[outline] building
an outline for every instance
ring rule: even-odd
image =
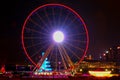
[[[120,60],[120,46],[115,46],[111,48],[107,51],[106,50],[105,57],[106,61],[110,61],[119,62]]]
[[[84,60],[93,60],[93,56],[91,55],[87,55],[89,56],[85,56]]]
[[[90,61],[82,61],[76,69],[76,72],[81,73],[88,73],[88,71],[90,71],[99,70],[97,69],[101,70],[101,69],[105,71],[112,71],[112,73],[120,73],[120,65],[117,66],[116,64],[118,63],[114,62],[110,62],[106,61],[107,62],[103,61],[92,60]]]

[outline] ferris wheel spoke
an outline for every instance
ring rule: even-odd
[[[53,17],[52,15],[53,19],[52,21],[53,21],[54,28],[56,26],[55,17],[54,8],[52,8],[52,13]]]
[[[68,54],[63,46],[60,47],[63,49],[63,50],[65,58],[68,63],[69,64],[71,64],[67,66],[72,67],[73,67],[73,63],[71,59],[68,55]]]
[[[64,44],[66,44],[76,49],[82,51],[80,52],[84,52],[84,49],[81,48],[77,46],[75,46],[72,44],[67,42]]]
[[[55,47],[55,52],[56,56],[55,54],[56,58],[55,61],[56,63],[55,66],[56,64],[55,69],[57,72],[57,68],[59,64],[58,65],[58,60],[57,49]]]
[[[32,56],[31,54],[31,58],[32,58],[38,54],[40,54],[40,51],[45,47],[41,47],[40,49],[36,51]]]
[[[80,58],[73,50],[68,47],[64,45],[63,45],[68,51],[72,53],[75,57],[76,58],[79,60],[80,60]]]
[[[48,32],[47,29],[36,22],[31,18],[28,20],[30,21],[37,26],[47,32]]]
[[[45,15],[47,18],[48,22],[50,26],[48,27],[52,27],[52,24],[50,19],[46,10],[46,8],[44,9]]]
[[[35,37],[31,36],[32,37],[24,37],[24,39],[44,39],[40,37]]]
[[[70,39],[66,39],[66,41],[79,43],[84,43],[85,45],[87,41],[83,41],[79,40],[75,39],[77,40],[73,39],[69,40]]]
[[[33,45],[26,46],[28,47],[25,48],[29,48],[33,47],[38,46],[42,43],[41,42]]]
[[[74,35],[74,33],[70,35],[68,35],[69,39],[71,37],[84,35],[87,33],[85,32],[81,33],[75,33]]]
[[[51,52],[49,55],[49,62],[50,60],[52,64],[53,62],[55,69],[56,70],[57,70],[58,64],[58,58],[57,54],[58,56],[57,47],[54,46],[54,50],[53,48]]]
[[[67,25],[69,26],[77,19],[75,18]]]
[[[70,13],[66,13],[68,14],[66,15],[64,20],[62,21],[62,25],[60,26],[64,27],[64,25],[66,22],[68,18]]]
[[[72,24],[76,19],[75,17],[69,24],[66,24],[68,25],[64,28],[67,28],[71,26]]]
[[[25,27],[25,29],[30,31],[38,33],[44,35],[49,35],[46,33],[44,33],[33,29]]]
[[[68,59],[67,58],[66,54],[65,56],[66,52],[67,51],[64,51],[62,47],[59,45],[61,49],[62,53],[61,53],[64,59],[64,61],[67,67],[71,66],[68,64],[70,64]]]
[[[58,21],[58,27],[61,23],[60,24],[61,21],[62,9],[60,8],[59,16]]]
[[[49,54],[49,58],[50,62],[53,57],[52,55],[55,54],[53,52],[53,48]]]
[[[36,47],[34,46],[39,46],[46,43],[46,41],[42,42],[41,44],[41,42],[34,44],[27,46],[25,47],[27,48]]]
[[[63,64],[65,69],[67,69],[67,66],[65,62],[64,58],[62,54],[62,50],[60,46],[58,44],[58,48],[62,61]]]
[[[48,32],[49,28],[50,25],[47,24],[40,15],[36,12],[36,14],[38,17],[46,27],[45,29],[49,34],[49,30]]]
[[[36,40],[34,39],[44,40],[49,39],[47,37],[43,37],[37,36],[36,37],[30,36],[31,37],[25,36],[24,39],[29,40]]]

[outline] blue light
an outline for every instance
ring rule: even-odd
[[[46,58],[43,63],[39,70],[37,71],[39,72],[48,71],[52,71],[51,64],[50,66],[50,61],[48,61],[48,58]],[[44,52],[42,52],[42,57],[44,54]]]

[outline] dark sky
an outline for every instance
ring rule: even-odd
[[[85,22],[87,26],[89,32],[90,42],[88,53],[93,55],[93,57],[97,59],[99,56],[101,54],[106,50],[111,47],[115,45],[120,44],[120,4],[119,0],[62,0],[64,1],[58,0],[18,0],[10,2],[12,1],[10,0],[9,2],[4,0],[3,2],[0,2],[0,11],[1,9],[0,16],[0,25],[1,23],[0,30],[0,53],[0,64],[8,63],[11,64],[23,64],[28,62],[25,55],[24,54],[21,43],[21,30],[25,19],[30,12],[34,9],[41,5],[48,3],[60,3],[68,6],[72,8],[81,15]]]

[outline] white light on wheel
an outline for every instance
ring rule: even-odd
[[[64,40],[64,36],[63,32],[59,31],[57,31],[53,33],[53,38],[55,42],[59,43],[63,41]]]

